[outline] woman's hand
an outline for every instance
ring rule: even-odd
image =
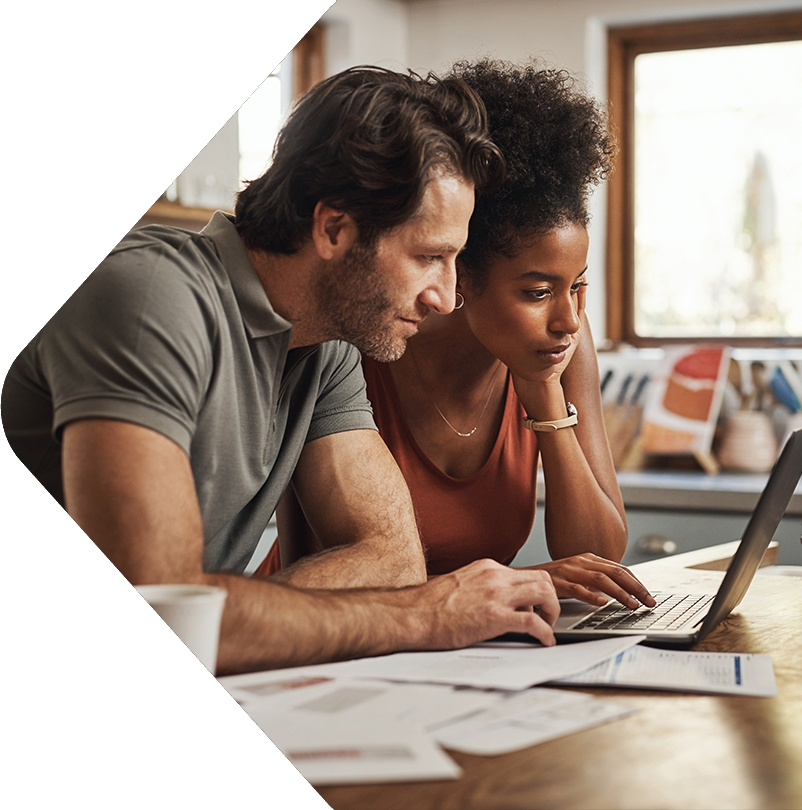
[[[591,553],[585,553],[530,567],[546,571],[551,575],[558,597],[563,598],[573,598],[595,605],[604,605],[608,601],[607,596],[612,597],[624,605],[633,609],[639,608],[641,604],[651,607],[655,605],[655,600],[639,580],[624,566]]]
[[[540,420],[563,418],[565,395],[562,383],[562,377],[580,347],[584,331],[580,315],[579,324],[575,331],[565,333],[559,337],[559,343],[556,337],[554,346],[544,348],[535,353],[535,358],[542,355],[537,363],[528,355],[525,363],[519,362],[506,363],[510,369],[515,390],[528,415]],[[584,313],[584,305],[579,312]],[[549,348],[556,350],[550,353]]]
[[[560,337],[559,342],[555,341],[555,349],[559,346],[562,350],[559,362],[532,362],[530,357],[523,358],[527,361],[522,363],[520,358],[508,358],[511,362],[505,362],[505,358],[501,359],[511,370],[516,386],[516,391],[520,388],[524,389],[528,386],[547,385],[555,385],[559,383],[564,372],[570,363],[580,343],[583,331],[579,328],[577,331]]]

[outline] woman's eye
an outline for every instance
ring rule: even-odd
[[[572,293],[576,293],[583,287],[588,286],[588,282],[583,280],[575,283],[571,286]]]
[[[550,288],[539,288],[537,289],[525,290],[525,295],[535,300],[539,301],[545,299],[552,294]]]

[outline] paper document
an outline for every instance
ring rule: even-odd
[[[509,694],[506,698],[475,714],[441,726],[431,732],[434,738],[446,748],[478,755],[497,755],[507,753],[580,731],[631,714],[635,709],[620,704],[601,700],[579,692],[542,688],[535,688]]]
[[[279,711],[294,711],[307,716],[347,716],[350,723],[402,722],[425,730],[476,712],[501,700],[508,693],[429,684],[395,683],[379,680],[310,677],[291,675],[290,669],[223,677],[219,679],[228,692],[249,711],[252,705],[272,707]]]
[[[252,717],[299,772],[313,785],[322,785],[455,779],[461,775],[461,769],[432,739],[412,727],[401,725],[350,728],[330,719],[313,723],[297,723],[297,719],[271,713],[263,718],[260,706],[252,706],[249,712]]]
[[[512,690],[525,689],[535,685],[582,672],[616,655],[643,640],[643,635],[621,638],[612,638],[546,647],[527,643],[489,642],[462,649],[442,652],[411,652],[284,670],[307,676],[363,678],[374,678],[407,682],[432,683]]]
[[[777,694],[771,656],[763,654],[718,653],[673,651],[637,646],[623,652],[613,658],[576,675],[559,679],[555,683],[574,685],[605,685],[663,690],[772,697]]]
[[[449,693],[456,690],[436,686],[397,684],[359,680],[287,677],[285,670],[219,679],[249,715],[307,780],[315,785],[457,778],[462,771],[439,747],[435,741],[413,723],[404,723],[403,716],[419,713],[437,703],[448,704]],[[451,711],[441,711],[441,717],[452,718],[473,711],[496,699],[476,693],[476,702],[453,702]]]
[[[461,771],[437,745],[470,753],[494,755],[516,750],[622,717],[632,709],[573,691],[541,688],[510,691],[434,684],[397,682],[363,678],[330,678],[299,671],[282,670],[223,677],[219,681],[312,785],[455,778]]]

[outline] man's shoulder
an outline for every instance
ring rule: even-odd
[[[138,253],[150,255],[156,254],[173,258],[177,262],[191,263],[201,254],[208,253],[211,246],[208,239],[203,233],[166,225],[154,224],[140,227],[129,232],[110,253],[107,259],[119,258]]]
[[[175,295],[181,296],[181,290],[194,296],[207,297],[222,281],[226,286],[226,271],[211,240],[202,233],[164,225],[147,225],[129,232],[108,255],[89,278],[89,288],[96,286],[112,291],[117,290],[126,295],[146,294],[150,306],[158,306],[161,296],[168,301]]]

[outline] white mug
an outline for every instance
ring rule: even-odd
[[[215,673],[221,620],[225,601],[227,594],[224,589],[211,586],[184,584],[137,585],[136,589],[151,606],[210,672]]]

